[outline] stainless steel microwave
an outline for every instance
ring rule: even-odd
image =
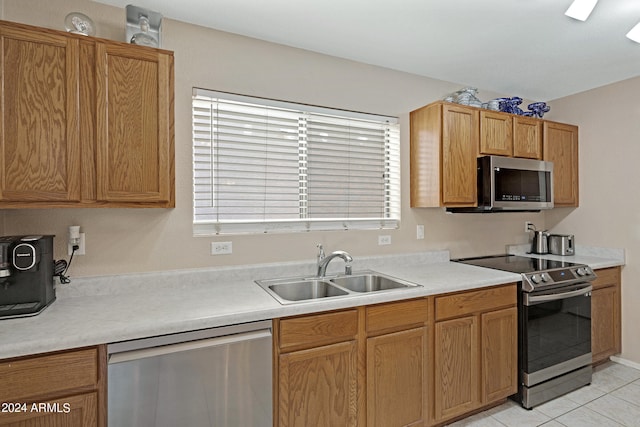
[[[523,211],[537,211],[553,208],[553,162],[549,162],[530,159],[513,158],[498,156],[484,156],[477,159],[478,206],[473,208],[451,208],[446,210],[453,212],[482,212]]]

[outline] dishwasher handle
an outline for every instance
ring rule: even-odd
[[[109,355],[108,364],[113,364],[131,361],[158,356],[198,349],[220,346],[248,341],[265,338],[271,339],[272,334],[270,329],[264,329],[255,331],[217,337],[192,341],[183,342],[156,347],[152,347],[114,353]]]

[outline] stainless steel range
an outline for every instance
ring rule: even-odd
[[[518,291],[519,343],[519,392],[514,398],[526,408],[531,408],[549,400],[590,383],[592,374],[591,333],[591,282],[597,277],[589,266],[575,263],[512,255],[498,255],[486,257],[468,258],[454,260],[463,263],[522,274],[522,280]]]

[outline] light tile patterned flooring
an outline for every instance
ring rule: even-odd
[[[595,368],[591,385],[587,386],[529,410],[524,409],[513,401],[509,400],[502,405],[467,418],[450,425],[452,427],[530,427],[538,426],[551,427],[640,427],[640,371],[614,362],[608,362]]]

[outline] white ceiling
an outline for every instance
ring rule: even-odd
[[[165,17],[304,49],[375,65],[534,100],[547,101],[600,86],[640,75],[640,46],[624,36],[640,19],[640,0],[600,0],[587,22],[576,21],[563,15],[573,0],[178,0],[135,0],[135,5],[159,12]],[[94,0],[123,8],[133,0]]]

